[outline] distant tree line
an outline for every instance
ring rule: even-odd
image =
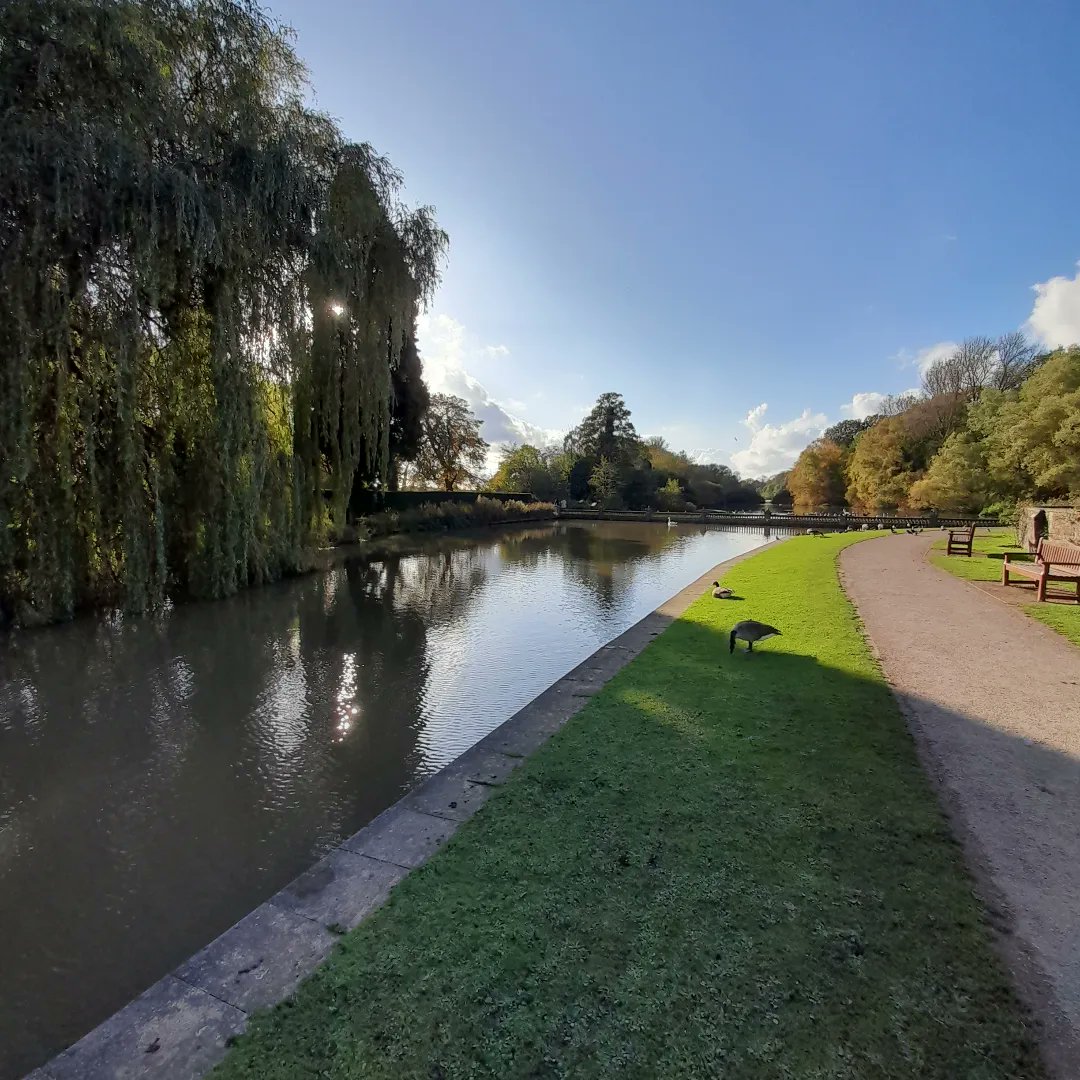
[[[972,338],[925,371],[921,393],[887,400],[880,414],[861,421],[844,421],[828,430],[803,451],[784,481],[798,510],[850,506],[860,511],[933,510],[958,513],[1007,512],[1020,500],[1080,497],[1080,346],[1040,354],[1020,333],[996,339]]]
[[[505,447],[497,472],[487,486],[494,491],[530,491],[542,500],[592,502],[607,508],[682,510],[696,508],[736,508],[761,504],[761,497],[752,484],[743,482],[725,465],[695,462],[688,454],[671,449],[662,437],[640,438],[634,426],[629,409],[619,393],[604,393],[580,423],[567,434],[560,449],[524,445]]]

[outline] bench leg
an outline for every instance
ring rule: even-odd
[[[1002,572],[1001,583],[1006,586],[1010,584],[1009,573],[1009,567],[1007,562],[1003,562],[1002,567]]]
[[[1038,579],[1037,590],[1037,602],[1044,602],[1046,598],[1047,578],[1045,575]]]

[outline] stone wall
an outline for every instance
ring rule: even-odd
[[[1050,539],[1068,541],[1080,545],[1080,507],[1037,505],[1021,506],[1017,528],[1019,545],[1034,551],[1040,535],[1048,535]],[[1040,533],[1040,527],[1045,520],[1045,533]]]
[[[1080,508],[1073,507],[1071,508],[1050,508],[1046,511],[1049,525],[1049,534],[1052,539],[1069,541],[1080,545]]]

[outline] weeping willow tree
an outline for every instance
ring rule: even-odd
[[[410,211],[400,203],[401,176],[369,147],[347,144],[331,120],[304,105],[305,75],[286,33],[249,0],[6,0],[0,11],[0,437],[0,606],[5,617],[25,621],[66,617],[82,604],[114,604],[141,611],[171,596],[217,597],[300,568],[308,551],[341,518],[356,475],[378,485],[389,477],[394,375],[403,351],[411,349],[416,313],[434,289],[446,241],[428,208]]]

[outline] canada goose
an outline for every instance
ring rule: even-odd
[[[889,528],[890,534],[896,535],[897,531],[894,526],[890,525]]]
[[[755,641],[760,641],[772,636],[781,636],[781,632],[774,627],[752,620],[738,622],[732,629],[729,638],[729,653],[734,653],[736,640],[744,640],[748,646],[748,652],[752,652],[752,648]]]
[[[726,599],[731,598],[734,594],[732,589],[723,587],[720,586],[718,581],[714,581],[713,583],[712,597],[719,599]]]
[[[823,537],[825,534],[820,530],[816,528],[808,528],[806,531],[806,535],[811,536]]]

